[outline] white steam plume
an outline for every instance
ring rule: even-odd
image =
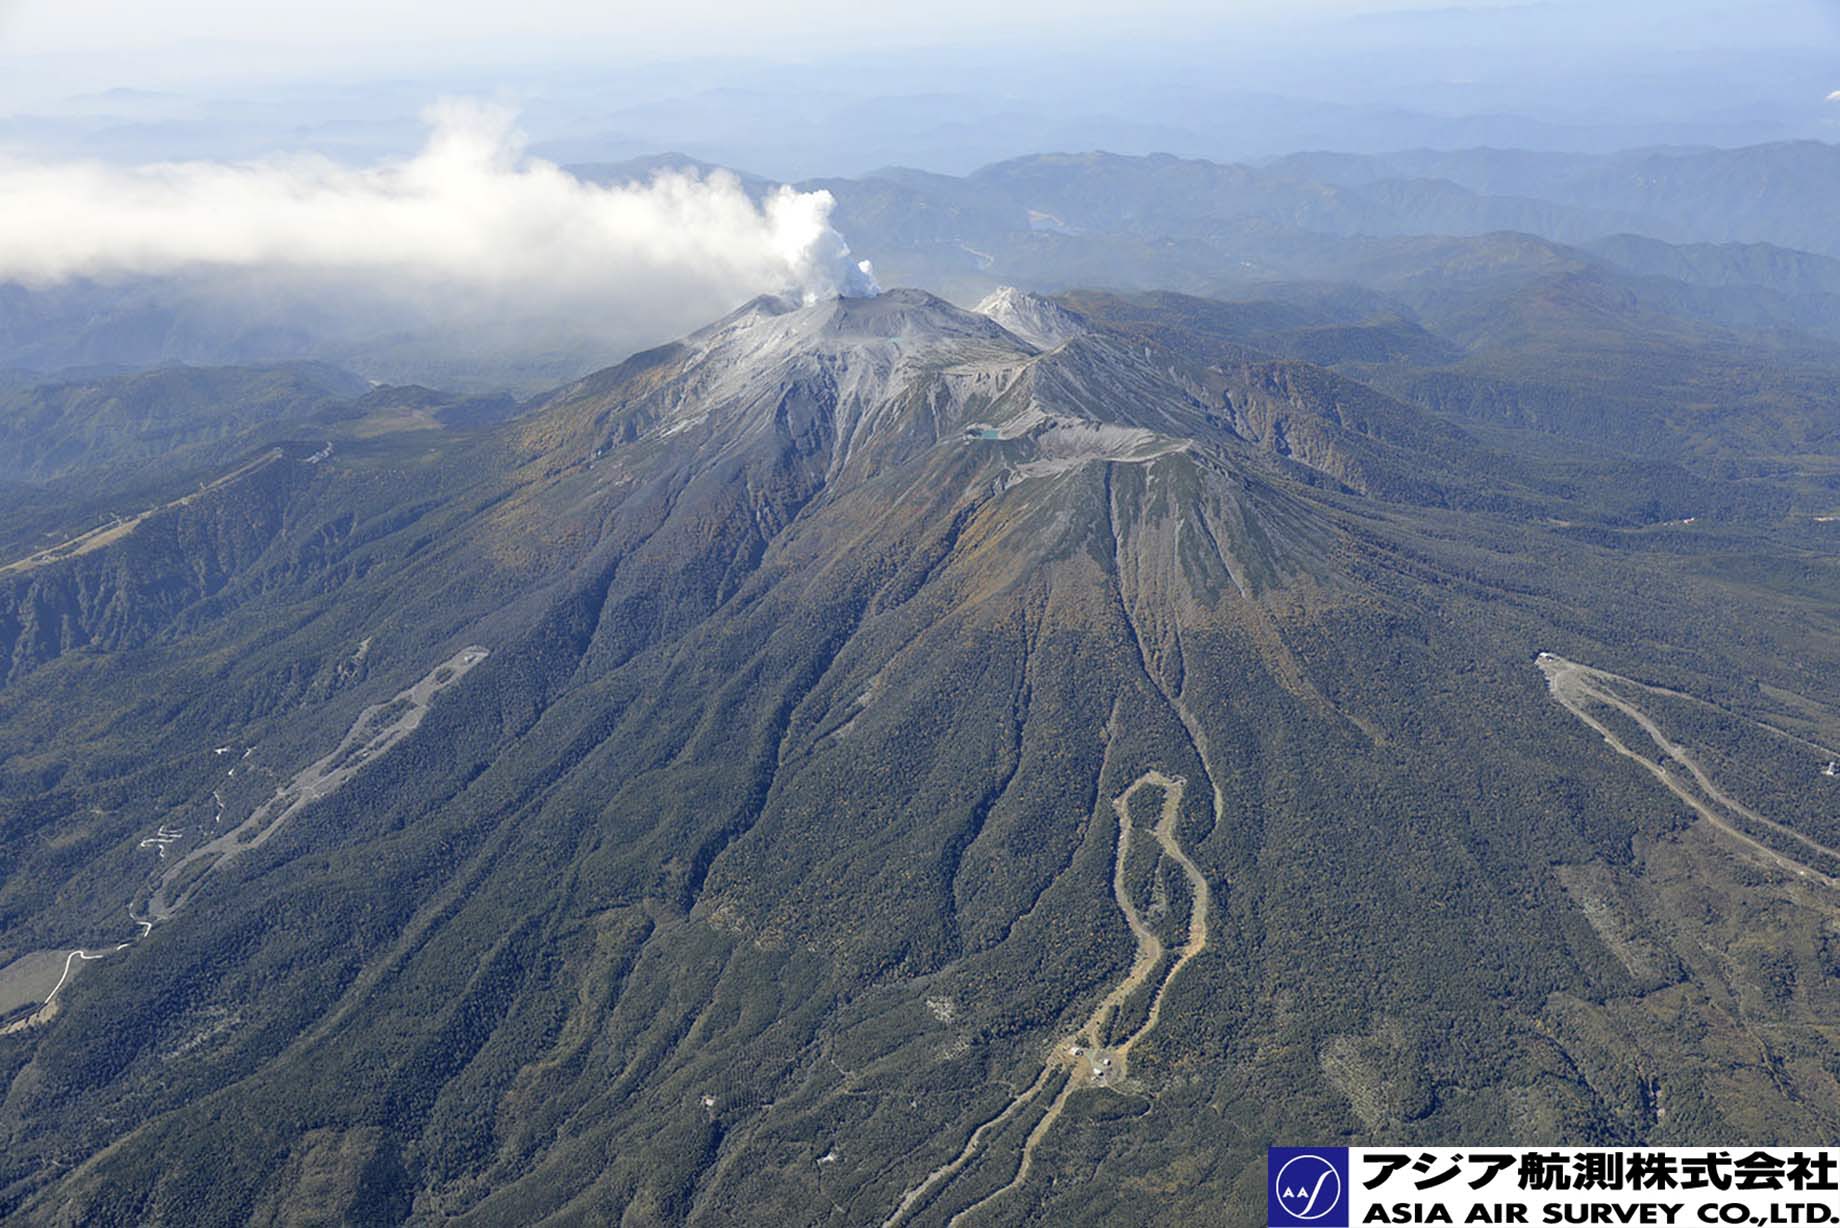
[[[360,170],[308,156],[238,164],[190,162],[121,169],[90,163],[0,165],[0,279],[40,288],[73,279],[108,279],[253,270],[272,275],[277,294],[300,284],[414,304],[429,324],[473,323],[541,330],[567,322],[578,335],[620,338],[688,329],[758,293],[795,291],[809,298],[877,292],[868,265],[851,262],[848,247],[830,224],[831,195],[779,187],[756,206],[733,176],[666,172],[643,184],[605,187],[581,182],[551,163],[525,157],[509,111],[465,102],[445,102],[429,108],[430,139],[413,159]]]

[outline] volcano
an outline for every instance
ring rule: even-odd
[[[1797,639],[1807,610],[1782,596],[1735,613],[1674,536],[1625,533],[1594,512],[1605,477],[1526,459],[1341,374],[1206,337],[1175,298],[1125,311],[1005,291],[976,311],[900,289],[812,303],[770,297],[494,419],[434,429],[417,399],[379,393],[253,455],[231,455],[204,489],[160,492],[131,523],[0,570],[0,786],[7,801],[1,1205],[21,1222],[379,1221],[865,1224],[1254,1222],[1270,1139],[1575,1141],[1826,1135],[1840,1119],[1817,992],[1795,978],[1831,956],[1818,900],[1779,860],[1815,854],[1756,825],[1708,823],[1551,694],[1536,652],[1594,667],[1570,701],[1639,748],[1632,710],[1678,739],[1710,737],[1707,702],[1765,721],[1735,679],[1806,691],[1805,668],[1760,647]],[[1733,528],[1721,548],[1763,561],[1792,553],[1774,528]],[[1820,816],[1776,816],[1820,843]],[[1694,752],[1713,778],[1734,761]]]

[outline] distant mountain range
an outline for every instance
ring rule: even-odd
[[[1397,315],[1437,332],[1471,330],[1490,300],[1582,278],[1652,314],[1792,345],[1840,338],[1840,244],[1825,221],[1840,181],[1840,149],[1808,142],[1732,150],[1656,151],[1597,157],[1489,150],[1376,156],[1298,155],[1253,167],[1160,156],[1045,155],[994,164],[963,178],[898,169],[797,185],[835,196],[834,223],[888,284],[924,287],[967,306],[1003,284],[1050,292],[1072,289],[1170,290],[1209,297],[1338,304],[1339,316]],[[0,369],[25,370],[29,379],[71,368],[136,369],[178,362],[242,365],[324,359],[382,381],[530,394],[612,358],[589,335],[533,340],[515,332],[455,344],[437,328],[320,295],[279,294],[248,278],[215,275],[37,289],[0,285]],[[573,168],[590,182],[632,181],[671,166],[709,173],[710,164],[669,154]],[[771,181],[742,174],[749,191],[763,195]]]

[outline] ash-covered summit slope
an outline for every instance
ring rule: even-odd
[[[718,458],[732,466],[744,453],[822,452],[827,484],[863,479],[910,462],[942,444],[989,443],[1010,479],[1066,470],[1088,460],[1140,460],[1178,450],[1245,459],[1254,452],[1291,475],[1357,492],[1430,503],[1463,498],[1487,476],[1494,491],[1515,486],[1512,468],[1449,425],[1307,363],[1272,363],[1254,350],[1216,354],[1141,330],[1096,324],[1052,299],[1007,289],[969,313],[921,291],[898,290],[870,299],[839,299],[802,307],[784,300],[759,299],[710,328],[573,385],[549,400],[530,440],[548,453],[602,454],[620,445],[641,465],[651,456]]]
[[[129,652],[97,647],[40,658],[0,686],[0,797],[10,818],[0,909],[1,987],[12,993],[60,951],[101,952],[46,1006],[27,999],[0,1020],[0,1209],[22,1222],[283,1222],[314,1214],[413,1222],[942,1224],[974,1204],[983,1223],[1206,1223],[1257,1218],[1267,1140],[1807,1138],[1840,1129],[1840,1096],[1827,1065],[1824,901],[1724,844],[1549,695],[1537,650],[1763,711],[1840,679],[1822,548],[1779,528],[1546,524],[1570,499],[1448,425],[1320,368],[1087,317],[1019,300],[993,318],[897,290],[871,299],[752,303],[698,333],[559,390],[505,426],[455,435],[343,435],[326,455],[285,453],[265,484],[237,481],[79,558],[47,562],[35,583],[125,567],[145,584],[175,572],[193,526],[232,519],[225,491],[271,508],[207,599],[181,600]],[[131,920],[166,867],[211,839],[218,806],[231,825],[264,806],[288,816],[138,938]],[[333,761],[349,746],[380,748],[354,772]],[[295,808],[290,781],[338,783]]]
[[[1090,323],[1077,312],[1047,297],[1010,287],[1003,287],[993,292],[978,303],[974,310],[997,321],[1013,333],[1044,349],[1050,349],[1089,329]]]

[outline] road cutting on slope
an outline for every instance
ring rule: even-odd
[[[41,1001],[31,986],[57,952],[33,951],[0,968],[0,1005],[25,995],[21,1006],[39,1003],[34,1011],[0,1028],[0,1036],[48,1021],[57,1013],[56,998],[80,962],[92,961],[120,951],[149,934],[156,923],[169,919],[194,893],[208,877],[245,852],[264,844],[286,821],[310,803],[331,795],[364,766],[388,752],[420,725],[437,693],[456,683],[489,655],[489,649],[471,644],[440,664],[417,682],[386,701],[365,707],[335,750],[304,768],[243,822],[176,860],[155,883],[142,916],[131,905],[127,912],[140,931],[129,940],[105,948],[70,950],[65,956],[61,976]],[[140,848],[157,847],[163,859],[169,846],[184,837],[181,830],[161,825],[156,835],[141,840]],[[221,793],[215,793],[220,819],[223,805]]]
[[[1639,764],[1711,826],[1752,855],[1798,879],[1814,882],[1833,890],[1840,890],[1840,881],[1774,849],[1743,830],[1730,816],[1734,815],[1828,857],[1840,860],[1840,852],[1761,814],[1722,791],[1687,749],[1670,739],[1651,715],[1612,688],[1615,684],[1659,694],[1674,694],[1607,671],[1579,664],[1547,651],[1536,658],[1555,700],[1602,737],[1613,750]],[[1685,769],[1687,778],[1668,770],[1667,762],[1649,757],[1628,746],[1621,736],[1588,710],[1592,702],[1617,711],[1635,723],[1667,760]]]
[[[301,809],[334,793],[361,768],[386,753],[420,726],[436,693],[457,682],[490,654],[484,647],[473,645],[462,649],[411,686],[386,701],[364,708],[335,750],[301,770],[243,822],[184,855],[164,873],[146,903],[146,917],[155,922],[166,920],[191,897],[206,878],[244,853],[261,846]]]
[[[285,455],[281,448],[272,448],[256,458],[201,486],[196,491],[150,508],[130,517],[117,517],[109,523],[0,567],[0,575],[27,571],[57,562],[87,554],[125,538],[149,518],[162,512],[187,506],[202,497],[281,459]]]

